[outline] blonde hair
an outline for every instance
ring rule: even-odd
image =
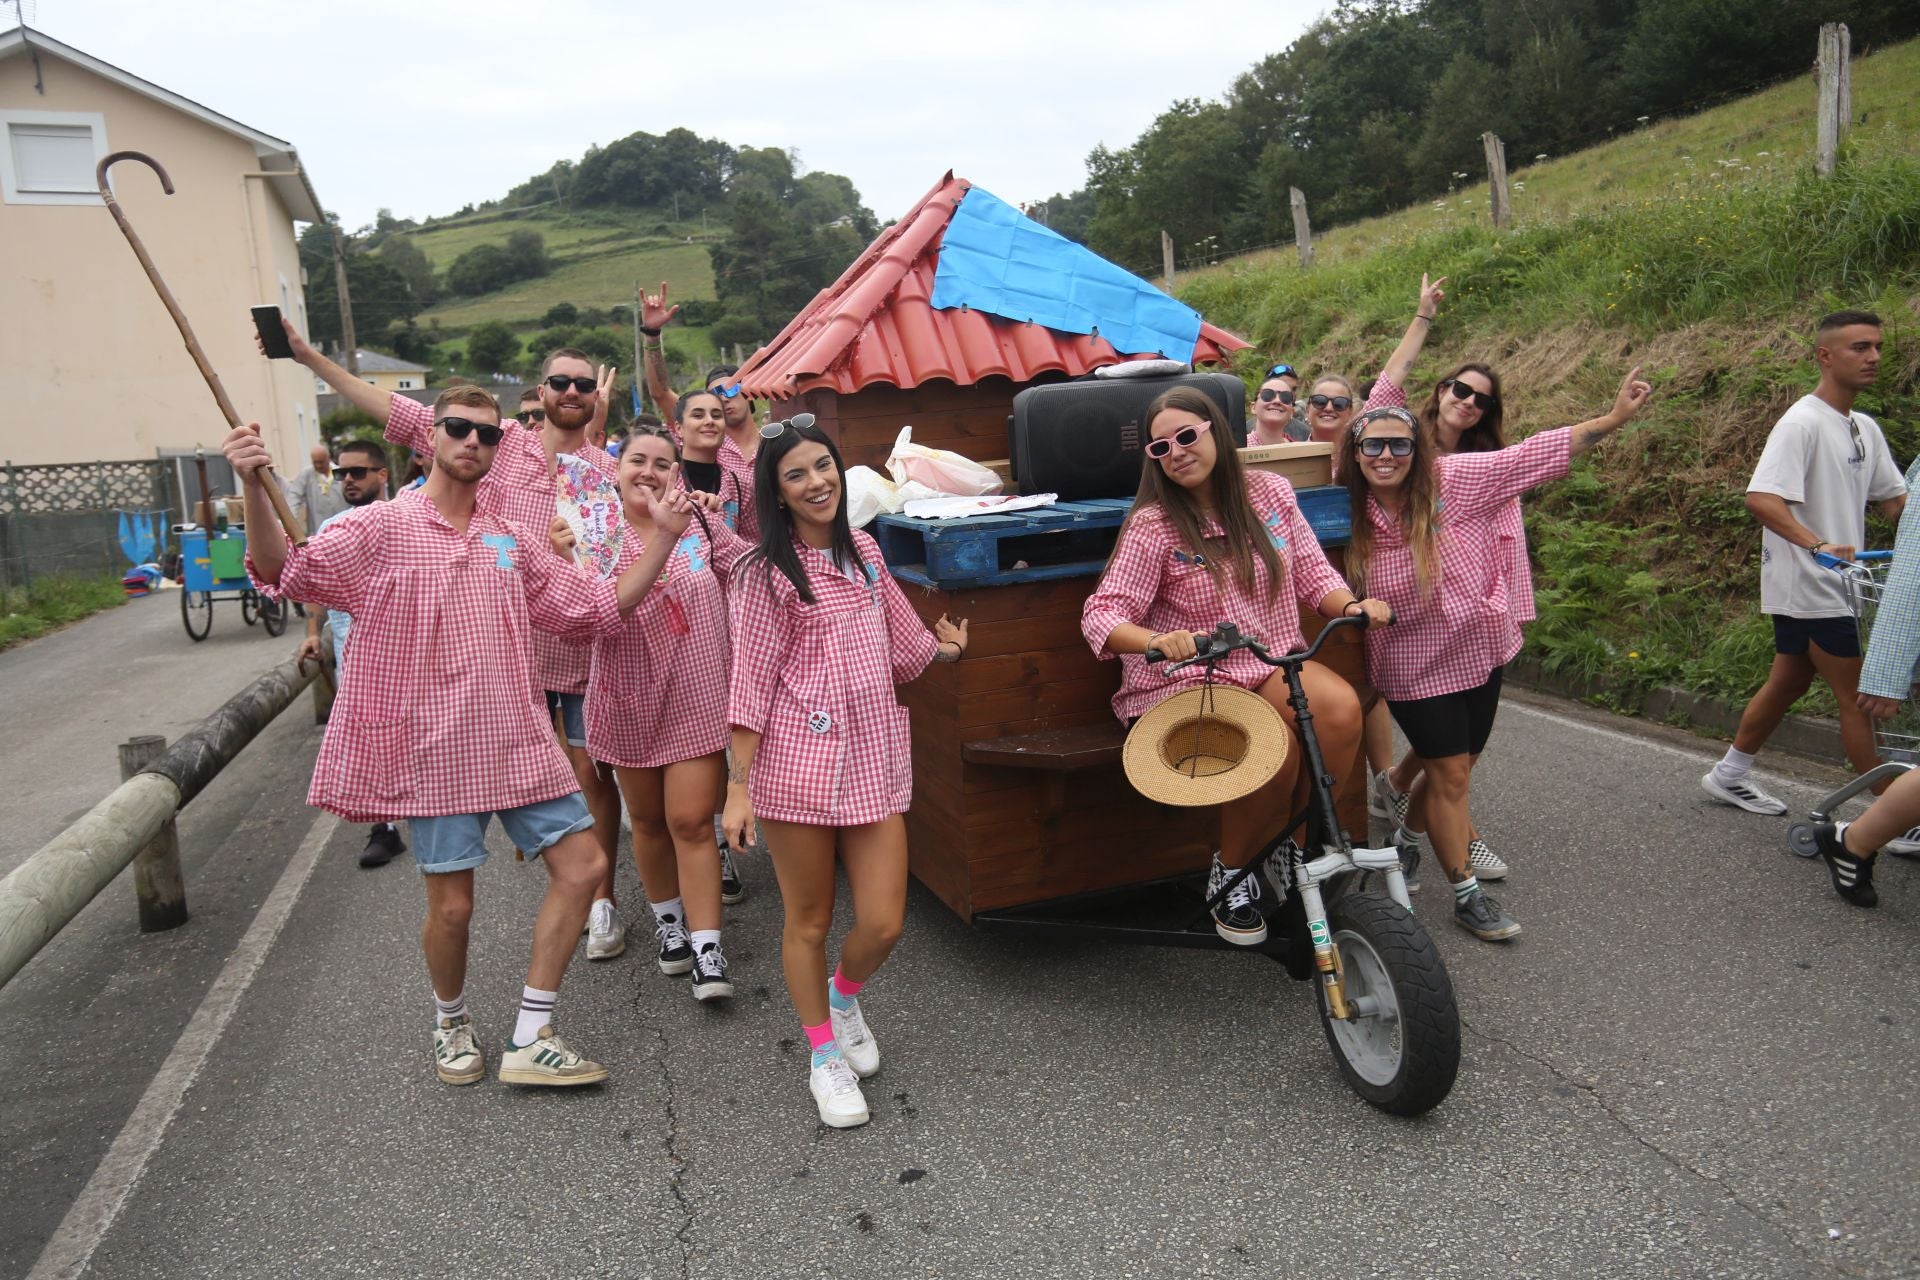
[[[481,387],[470,384],[448,387],[436,397],[433,408],[436,419],[447,407],[456,406],[489,409],[497,419],[501,416],[498,400],[492,393]]]

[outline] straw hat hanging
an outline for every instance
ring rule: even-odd
[[[1208,682],[1168,697],[1143,715],[1130,730],[1123,747],[1123,769],[1136,790],[1151,800],[1174,806],[1214,806],[1249,795],[1275,776],[1288,755],[1290,737],[1281,714],[1266,699],[1246,689]]]

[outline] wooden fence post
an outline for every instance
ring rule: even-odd
[[[188,915],[175,821],[171,816],[134,858],[132,865],[142,933],[165,931],[187,923]],[[167,749],[165,737],[143,734],[118,746],[122,782],[131,780]]]
[[[1850,83],[1850,32],[1845,23],[1827,23],[1820,27],[1816,67],[1818,85],[1816,173],[1823,177],[1831,174],[1836,166],[1839,150],[1844,141],[1851,118]]]
[[[1311,267],[1313,260],[1313,251],[1311,230],[1305,194],[1298,187],[1290,187],[1290,203],[1300,264],[1303,270]]]
[[[1503,230],[1509,223],[1511,214],[1506,161],[1503,141],[1491,131],[1482,134],[1490,185],[1489,202],[1493,227]]]
[[[1172,295],[1175,289],[1175,267],[1174,242],[1169,232],[1163,229],[1160,234],[1163,265],[1163,286],[1166,293]]]

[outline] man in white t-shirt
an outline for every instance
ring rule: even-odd
[[[1883,343],[1879,317],[1864,311],[1840,311],[1820,321],[1814,354],[1822,375],[1815,391],[1794,404],[1773,427],[1749,485],[1745,504],[1762,526],[1761,610],[1773,619],[1776,653],[1767,681],[1747,706],[1729,752],[1701,781],[1713,797],[1758,814],[1784,815],[1788,805],[1758,788],[1748,775],[1755,755],[1817,675],[1830,686],[1838,703],[1844,749],[1856,772],[1876,765],[1871,722],[1856,701],[1862,657],[1856,626],[1842,589],[1840,575],[1816,561],[1815,552],[1850,560],[1865,540],[1865,509],[1872,502],[1889,519],[1898,519],[1906,501],[1906,486],[1875,420],[1852,409],[1857,394],[1875,381]]]

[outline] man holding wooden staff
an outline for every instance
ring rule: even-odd
[[[597,579],[549,550],[548,521],[533,529],[511,522],[478,498],[504,438],[497,403],[483,388],[462,385],[440,394],[428,436],[435,464],[415,499],[367,505],[342,517],[299,548],[272,534],[251,539],[248,570],[261,589],[352,613],[354,678],[341,687],[317,762],[308,802],[355,822],[407,817],[429,905],[421,939],[435,998],[434,1062],[441,1081],[474,1084],[486,1071],[464,993],[475,868],[486,861],[485,831],[495,816],[521,851],[544,861],[549,882],[534,928],[532,956],[516,1026],[498,1072],[503,1083],[566,1086],[600,1082],[608,1073],[561,1042],[552,1025],[559,986],[607,864],[573,773],[541,715],[525,653],[532,628],[582,641],[613,631],[651,588],[690,517],[686,496],[675,491],[650,501],[650,515],[664,536],[616,579]],[[255,425],[233,429],[222,446],[242,484],[252,529],[277,532],[266,488],[270,458]]]

